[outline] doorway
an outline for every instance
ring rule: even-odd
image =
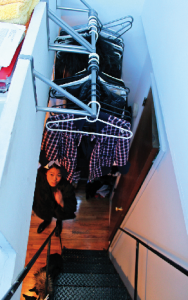
[[[159,151],[159,139],[156,118],[152,93],[152,89],[150,88],[147,98],[145,98],[143,104],[144,108],[131,146],[129,154],[129,158],[130,166],[129,172],[125,175],[121,175],[118,179],[117,187],[115,188],[111,202],[110,229],[110,234],[109,239],[111,242],[118,228],[122,222],[129,209],[135,198],[153,163]]]

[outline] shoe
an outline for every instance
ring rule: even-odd
[[[38,235],[39,234],[42,233],[47,226],[52,222],[50,221],[43,221],[39,226],[37,230]]]
[[[55,235],[56,237],[60,236],[62,229],[62,221],[61,220],[57,220],[56,223]]]

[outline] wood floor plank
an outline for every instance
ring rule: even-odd
[[[103,199],[93,198],[86,200],[85,196],[84,185],[76,191],[78,205],[77,206],[76,218],[73,220],[67,220],[63,222],[63,229],[61,234],[62,246],[71,249],[103,250],[108,248],[109,226],[109,200],[106,198]],[[26,258],[25,265],[27,265],[30,260],[53,230],[56,224],[56,220],[54,218],[51,223],[41,234],[37,234],[37,229],[42,220],[32,213]],[[34,287],[34,273],[46,264],[47,246],[45,248],[23,282],[21,296],[20,300],[25,300],[22,294],[33,296],[36,294],[28,290]],[[51,242],[51,253],[57,253],[61,254],[61,248],[59,238],[53,236]]]

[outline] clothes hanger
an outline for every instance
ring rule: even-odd
[[[106,82],[98,76],[95,93],[96,99],[101,105],[101,110],[106,112],[121,119],[131,120],[130,112],[126,113],[125,109],[127,106],[127,98],[130,91],[128,88],[114,85]],[[88,104],[91,98],[90,80],[90,76],[88,75],[80,80],[60,85],[61,87],[80,99],[84,103]],[[77,109],[74,104],[67,99],[59,92],[55,89],[52,88],[49,93],[50,99],[58,99],[67,100],[66,103],[61,103],[53,106],[54,108],[57,107],[69,108],[73,108]],[[111,94],[111,101],[107,101],[108,94],[107,89]],[[111,104],[115,101],[115,97],[117,97],[118,105]],[[85,97],[83,97],[83,93],[82,90],[85,91]],[[122,119],[122,113],[124,113],[124,117]],[[86,84],[84,87],[84,81]],[[121,98],[123,100],[119,102]]]
[[[110,29],[112,36],[114,31],[115,36],[116,34],[118,39],[119,38],[126,32],[132,28],[132,24],[134,20],[132,16],[126,16],[121,18],[120,18],[113,21],[108,22],[108,23],[103,24],[103,29],[104,31],[110,28],[119,26],[121,28],[116,31]]]
[[[98,31],[100,34],[115,40],[119,40],[122,44],[123,42],[123,41],[120,37],[126,32],[131,29],[132,25],[132,24],[134,20],[132,16],[126,16],[109,22],[104,24],[103,24],[98,20],[98,26],[99,30]],[[83,24],[81,25],[73,26],[72,28],[76,31],[85,36],[89,35],[88,28],[87,24]],[[60,35],[62,39],[63,40],[70,37],[71,39],[71,36],[67,34],[64,30],[60,30]],[[119,26],[120,28],[119,30],[115,31],[109,28],[115,27]]]
[[[54,44],[57,44],[65,48],[63,48],[59,51],[62,51],[62,49],[72,52],[70,49],[72,48],[70,47],[74,47],[75,50],[77,46],[78,47],[80,48],[80,47],[70,35],[66,35],[68,36],[57,36],[55,40],[54,39]],[[113,52],[119,56],[120,53],[121,57],[123,55],[124,47],[123,41],[122,41],[118,43],[116,41],[117,37],[115,36],[113,40],[111,37],[111,33],[109,38],[103,35],[102,36],[100,32],[99,34],[99,37],[101,41],[101,42],[110,44],[116,51],[119,51],[119,53]],[[87,40],[91,39],[90,38],[90,34],[85,32],[86,33],[78,33],[81,35]]]
[[[92,120],[87,117],[88,116],[77,118],[63,120],[51,121],[46,122],[46,128],[49,130],[53,131],[68,132],[77,133],[94,135],[101,136],[111,137],[121,139],[130,139],[133,135],[132,131],[110,123],[101,119],[99,119],[100,107],[101,109],[100,103],[96,101],[91,101],[88,103],[88,107],[91,103],[95,102],[98,106],[98,111],[96,117],[96,119]],[[51,128],[47,125],[52,124],[65,122],[72,121],[76,121],[78,120],[85,120],[91,123],[93,123],[97,121],[101,122],[112,127],[118,128],[123,135],[124,132],[124,134],[128,133],[130,135],[128,136],[121,136],[105,134],[93,132],[88,132],[77,130],[58,129]]]
[[[96,100],[101,104],[101,111],[105,112],[121,119],[126,119],[127,121],[131,121],[131,116],[129,110],[127,115],[126,107],[128,106],[127,100],[129,89],[125,89],[121,87],[117,87],[113,85],[104,83],[97,79],[95,92]],[[78,97],[82,102],[86,104],[90,102],[91,96],[90,80],[87,80],[86,85],[82,86],[84,84],[77,84],[71,83],[71,85],[67,84],[61,86],[67,91],[76,97]],[[65,108],[78,109],[78,107],[73,103],[66,98],[59,92],[52,88],[49,95],[51,100],[54,101],[53,99],[59,99],[56,101],[60,102],[60,99],[66,103],[58,103],[53,105],[53,108],[57,107],[60,108]],[[108,102],[108,92],[110,97]],[[84,95],[82,91],[85,91]],[[123,118],[122,116],[123,113]]]
[[[99,76],[98,75],[98,80],[103,84],[110,90],[118,90],[127,95],[131,91],[128,88],[120,86],[110,83],[107,82]],[[58,85],[61,86],[63,88],[74,87],[79,86],[85,82],[91,79],[91,75],[87,75],[87,76],[81,79],[70,82],[69,82],[62,84]],[[54,89],[52,88],[50,91],[50,97],[56,98],[58,97],[62,97],[62,94]]]
[[[131,123],[132,118],[131,113],[130,111],[125,108],[124,109],[116,107],[112,106],[114,105],[107,104],[101,101],[100,103],[105,105],[104,106],[103,108],[102,105],[100,110],[105,112],[109,114],[117,117],[120,119],[125,120]],[[53,108],[68,108],[77,109],[77,108],[70,100],[69,102],[56,104],[51,106]],[[55,115],[60,114],[60,113],[55,113],[51,112],[50,114],[51,116]],[[83,101],[81,101],[87,104],[87,100]],[[116,110],[116,112],[114,112],[114,107]],[[64,100],[66,99],[62,99],[62,101]],[[68,101],[68,99],[65,100]],[[62,114],[62,111],[61,113]]]
[[[118,87],[122,87],[122,88],[127,90],[128,93],[130,93],[130,89],[127,87],[126,87],[124,82],[122,79],[114,77],[104,72],[99,69],[98,74],[98,78],[104,82],[108,84],[114,85]],[[90,74],[89,70],[88,70],[85,69],[81,71],[69,77],[62,78],[56,79],[53,82],[60,86],[61,85],[68,83],[77,81],[78,80],[86,78]],[[84,80],[83,82],[85,82]]]

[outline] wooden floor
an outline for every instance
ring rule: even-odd
[[[108,248],[109,226],[109,199],[106,198],[102,199],[93,198],[88,200],[85,197],[84,186],[83,184],[76,190],[77,203],[78,201],[76,216],[75,220],[70,220],[64,221],[61,235],[62,241],[62,246],[71,249],[79,249],[102,250]],[[56,224],[55,218],[51,223],[41,234],[37,234],[37,229],[42,220],[32,213],[27,251],[26,260],[26,265],[37,251],[52,231]],[[35,296],[35,293],[29,291],[34,285],[33,275],[37,270],[46,265],[47,245],[24,280],[22,287],[21,300],[25,300],[22,294],[33,296]],[[59,238],[53,236],[51,242],[51,253],[57,253],[61,254],[61,248]]]

